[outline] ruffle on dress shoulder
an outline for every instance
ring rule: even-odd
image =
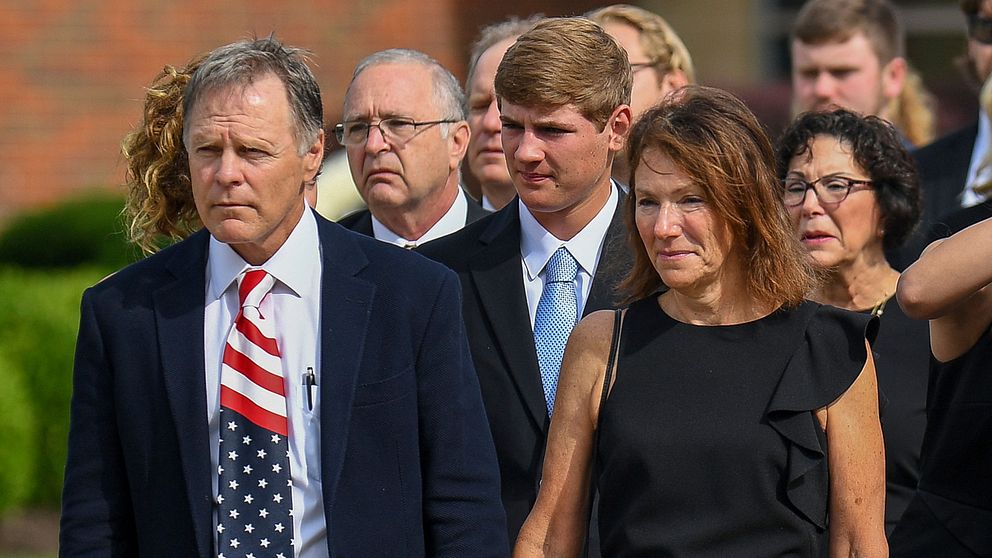
[[[794,311],[801,313],[797,326],[805,325],[802,336],[771,398],[766,415],[770,425],[787,441],[786,494],[790,504],[804,517],[822,530],[827,526],[829,483],[826,437],[814,413],[837,399],[853,384],[863,369],[867,356],[864,340],[874,342],[878,328],[878,318],[807,301]]]

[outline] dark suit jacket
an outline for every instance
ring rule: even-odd
[[[992,200],[987,200],[977,205],[965,208],[961,208],[945,215],[941,218],[931,227],[928,239],[929,242],[939,239],[948,237],[972,225],[989,218],[992,217]]]
[[[519,200],[515,199],[503,209],[459,231],[418,248],[422,253],[448,266],[458,274],[464,293],[464,315],[470,343],[500,463],[503,505],[506,509],[510,541],[514,541],[537,496],[549,422],[522,276],[520,250],[521,232],[518,209]],[[618,302],[616,286],[630,267],[632,258],[625,241],[626,232],[622,217],[623,195],[607,234],[584,313],[615,307]]]
[[[974,124],[951,133],[914,152],[923,198],[923,216],[915,234],[898,251],[889,251],[889,259],[895,268],[902,270],[917,259],[928,243],[930,230],[946,215],[960,209],[960,196],[966,185],[967,177],[978,129],[977,120]]]
[[[338,220],[337,223],[349,229],[367,236],[373,236],[371,213],[368,209],[363,209],[345,216]],[[466,194],[468,205],[465,224],[472,223],[491,213],[471,197]]]
[[[323,263],[321,294],[321,451],[324,507],[330,556],[505,556],[509,553],[498,489],[498,467],[458,308],[460,293],[454,274],[420,256],[353,233],[317,216]],[[204,305],[208,234],[201,230],[189,239],[124,269],[84,292],[77,348],[60,540],[62,556],[215,556],[212,528],[212,474],[206,411],[204,360]]]

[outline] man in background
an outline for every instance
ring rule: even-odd
[[[695,72],[690,54],[683,41],[662,17],[645,9],[624,4],[616,4],[588,12],[586,16],[603,27],[613,38],[617,40],[627,53],[633,74],[630,108],[634,119],[659,102],[669,93],[685,85],[695,83]],[[612,173],[615,180],[624,185],[628,184],[630,176],[625,151],[615,158]]]
[[[335,127],[336,138],[345,146],[354,183],[369,208],[340,219],[339,224],[383,241],[409,248],[453,232],[487,213],[459,187],[459,167],[469,142],[470,132],[465,120],[464,95],[455,77],[433,58],[421,52],[404,49],[391,49],[370,55],[358,63],[345,96],[343,122]]]
[[[507,49],[519,36],[533,27],[543,16],[535,15],[524,19],[512,17],[502,22],[487,26],[482,29],[478,38],[472,46],[466,83],[466,91],[468,99],[468,122],[471,132],[466,158],[467,170],[478,187],[482,207],[490,211],[496,211],[507,205],[516,194],[508,172],[500,135],[502,125],[499,118],[499,110],[493,86],[497,68]]]
[[[992,90],[982,91],[978,116],[976,121],[939,139],[915,152],[924,198],[925,223],[932,223],[926,241],[919,246],[919,251],[930,241],[947,236],[992,215],[992,203],[988,202],[992,189],[992,129],[989,115],[992,110]],[[992,73],[992,0],[962,0],[960,4],[967,26],[967,50],[961,66],[977,93]]]
[[[929,96],[923,89],[918,76],[911,71],[905,58],[905,38],[896,10],[887,0],[809,0],[801,9],[793,26],[791,36],[792,80],[795,113],[825,109],[832,106],[844,108],[866,115],[874,115],[892,122],[906,138],[908,145],[924,145],[932,139],[934,119]]]
[[[509,173],[518,196],[500,211],[422,248],[422,253],[456,270],[464,288],[463,313],[500,464],[502,499],[508,518],[509,539],[514,541],[537,496],[546,441],[565,341],[578,318],[593,311],[618,305],[617,285],[632,265],[622,215],[622,192],[610,175],[613,159],[622,148],[631,123],[631,70],[625,53],[601,27],[585,18],[548,18],[537,23],[508,49],[496,72],[495,89],[502,125],[501,139]]]

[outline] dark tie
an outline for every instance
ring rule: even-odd
[[[292,501],[284,372],[271,315],[268,320],[259,313],[259,306],[274,284],[274,278],[263,270],[250,268],[239,279],[239,298],[241,306],[224,349],[220,393],[220,432],[218,518],[218,558],[289,558],[293,556],[293,532]]]
[[[563,245],[552,255],[545,268],[544,287],[537,307],[534,330],[535,344],[549,417],[552,415],[560,368],[568,337],[577,320],[577,300],[575,280],[578,268],[577,262]]]

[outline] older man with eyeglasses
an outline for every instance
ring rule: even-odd
[[[459,167],[470,139],[470,131],[465,118],[464,95],[458,82],[438,61],[421,52],[404,49],[390,49],[370,55],[358,64],[345,96],[344,121],[334,128],[336,139],[345,146],[352,176],[360,195],[370,208],[345,217],[338,222],[353,230],[408,249],[455,231],[488,213],[459,188]]]

